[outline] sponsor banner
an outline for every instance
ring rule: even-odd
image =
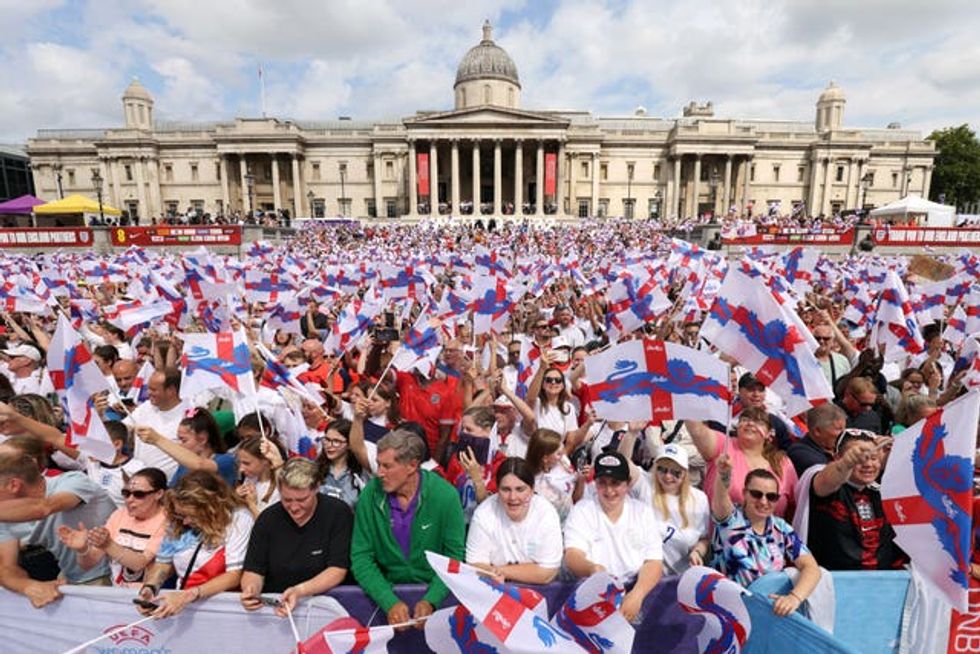
[[[60,227],[56,228],[5,228],[0,231],[0,248],[61,247],[92,247],[93,241],[93,232],[91,228],[85,227]]]
[[[739,227],[734,230],[727,230],[722,232],[723,242],[728,245],[852,245],[854,241],[854,229],[839,231],[831,229],[816,232],[802,228],[787,228],[772,226],[756,225],[754,233],[749,229],[743,229]]]
[[[419,196],[427,196],[430,194],[429,187],[429,153],[417,153],[417,183]]]
[[[969,601],[969,610],[966,614],[953,610],[950,621],[950,632],[947,650],[947,654],[963,654],[980,651],[980,581],[971,577],[968,597]]]
[[[949,246],[956,247],[960,246],[975,247],[980,246],[980,228],[936,228],[896,226],[876,227],[872,232],[872,237],[875,244],[879,246],[897,246],[916,245]]]
[[[126,247],[134,245],[139,246],[173,246],[196,245],[221,246],[225,245],[236,246],[241,244],[241,226],[180,226],[158,225],[156,226],[124,227],[114,227],[110,229],[110,239],[113,246]]]
[[[548,196],[556,196],[557,167],[557,155],[554,153],[545,153],[545,167],[544,194]]]

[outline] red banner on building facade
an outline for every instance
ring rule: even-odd
[[[417,177],[418,195],[423,196],[429,196],[430,192],[429,157],[428,153],[417,153]]]
[[[554,153],[545,153],[545,167],[544,194],[548,196],[552,196],[556,195],[557,167],[557,155]]]
[[[56,228],[8,228],[0,229],[0,248],[64,247],[93,247],[93,229],[85,227],[58,227]]]
[[[891,226],[875,228],[872,232],[872,237],[875,244],[879,246],[916,246],[914,245],[980,247],[980,228],[976,227],[968,228],[942,228]]]
[[[140,227],[117,227],[110,230],[111,245],[126,247],[133,245],[142,246],[202,245],[219,246],[223,245],[236,246],[241,244],[241,228],[237,226],[180,226],[159,225]]]

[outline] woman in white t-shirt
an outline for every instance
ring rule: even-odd
[[[243,441],[239,446],[236,452],[240,474],[243,478],[236,488],[236,494],[244,500],[254,519],[266,508],[280,501],[275,477],[274,462],[263,454],[263,440],[267,441],[270,447],[277,448],[281,461],[284,457],[282,448],[277,442],[259,437]]]
[[[653,493],[652,502],[656,516],[663,525],[663,552],[665,574],[680,575],[692,566],[704,566],[710,559],[710,511],[707,497],[704,492],[692,486],[688,474],[689,460],[685,449],[674,442],[661,447],[651,472]]]
[[[560,434],[550,429],[538,429],[531,435],[525,459],[533,475],[535,492],[551,503],[557,511],[561,521],[565,520],[575,501],[581,498],[584,487],[584,478],[574,470],[563,447]]]
[[[547,500],[534,493],[534,476],[526,462],[519,457],[510,457],[501,462],[495,476],[498,492],[478,506],[471,521],[466,544],[466,562],[495,574],[499,580],[533,584],[546,584],[554,579],[560,568],[563,551],[561,528],[557,512]]]
[[[538,429],[546,429],[559,433],[568,453],[574,450],[581,442],[594,422],[590,414],[583,425],[578,425],[577,412],[569,397],[568,386],[563,372],[551,364],[554,358],[553,352],[549,351],[543,355],[543,361],[531,381],[525,401],[508,389],[500,389],[513,404],[521,415],[524,432],[529,436]]]
[[[157,553],[156,562],[146,574],[145,581],[138,594],[138,599],[156,604],[156,608],[140,605],[140,614],[163,618],[178,614],[189,604],[238,587],[250,534],[254,519],[242,500],[222,478],[212,472],[198,470],[187,473],[179,480],[165,499],[165,506],[168,522],[168,531]],[[162,583],[176,573],[178,590],[157,596]]]
[[[627,583],[635,579],[635,586],[624,596],[620,611],[629,621],[637,619],[644,599],[660,580],[662,573],[662,526],[655,517],[652,506],[629,497],[630,468],[627,459],[617,452],[607,452],[598,457],[595,463],[596,499],[586,498],[573,506],[564,527],[565,565],[572,574],[582,579],[603,570]]]

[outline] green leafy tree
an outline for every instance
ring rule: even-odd
[[[929,198],[937,202],[942,193],[946,204],[961,206],[980,200],[980,142],[967,124],[934,131],[928,138],[936,143],[938,154],[935,159]]]

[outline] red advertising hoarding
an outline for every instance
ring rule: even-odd
[[[157,226],[125,227],[111,228],[110,233],[111,242],[113,246],[127,247],[132,245],[141,246],[176,246],[191,245],[236,246],[241,244],[241,228],[237,226],[180,226],[158,225]]]
[[[872,233],[873,242],[878,246],[910,246],[923,245],[959,247],[980,247],[980,228],[976,227],[968,228],[942,228],[895,226],[875,227]]]
[[[429,155],[426,153],[417,153],[417,183],[419,196],[426,196],[430,195],[429,186]]]
[[[93,232],[91,228],[83,227],[58,227],[56,228],[6,228],[0,229],[0,248],[66,247],[86,247],[91,248],[93,244]]]
[[[545,167],[544,194],[548,196],[556,196],[557,167],[557,155],[554,153],[545,153]]]
[[[782,228],[774,226],[764,226],[758,225],[753,233],[729,234],[723,233],[723,242],[727,245],[852,245],[854,241],[854,229],[839,231],[830,229],[816,232],[801,228]]]

